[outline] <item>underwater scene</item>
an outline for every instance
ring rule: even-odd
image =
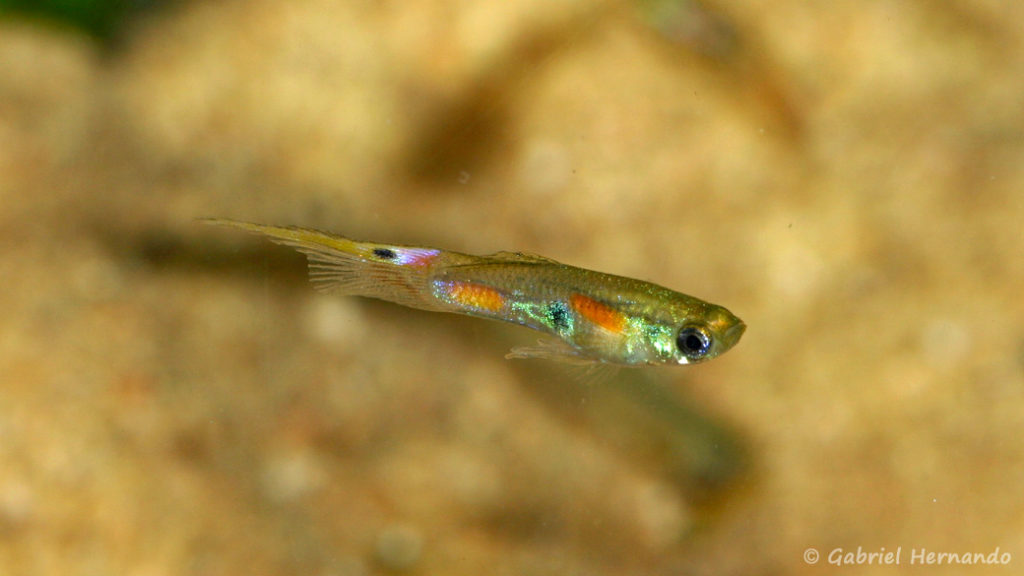
[[[823,2],[742,0],[452,1],[269,0],[0,2],[0,575],[570,575],[1011,574],[1024,567],[1024,4],[981,1]]]

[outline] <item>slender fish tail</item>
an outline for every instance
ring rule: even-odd
[[[441,250],[360,242],[340,236],[307,228],[270,226],[226,219],[202,219],[205,223],[237,228],[268,237],[273,242],[294,247],[307,256],[311,280],[316,288],[322,292],[371,297],[415,308],[438,311],[444,309],[443,305],[436,299],[431,288],[430,277],[433,261],[441,254]]]

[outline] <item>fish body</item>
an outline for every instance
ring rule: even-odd
[[[569,266],[541,256],[512,252],[478,256],[445,250],[357,241],[333,234],[305,228],[263,225],[213,218],[208,223],[234,227],[267,236],[272,241],[293,247],[307,255],[312,281],[320,291],[376,298],[423,310],[449,312],[519,324],[556,337],[538,345],[513,348],[507,358],[544,358],[579,364],[606,363],[616,365],[684,365],[710,360],[735,346],[745,329],[745,324],[725,308],[648,282]]]

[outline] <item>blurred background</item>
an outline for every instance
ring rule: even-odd
[[[931,566],[929,575],[1018,571],[1024,556],[1024,4],[992,1],[518,0],[503,2],[320,0],[257,0],[0,2],[0,574],[78,575],[671,574],[824,574],[834,553],[903,549],[901,565],[854,565],[845,574],[920,574],[910,551],[1011,554],[1011,567]],[[519,249],[597,270],[645,279],[724,305],[749,327],[737,348],[708,364],[672,369],[624,370],[606,381],[590,382],[552,362],[504,360],[506,350],[537,338],[525,329],[360,299],[318,295],[307,283],[302,256],[248,235],[201,225],[194,219],[211,216],[317,227],[364,239],[484,253]]]

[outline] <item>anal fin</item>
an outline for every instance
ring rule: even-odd
[[[585,355],[578,349],[564,342],[555,340],[538,340],[537,346],[521,346],[513,348],[504,358],[509,359],[546,359],[576,365],[589,365],[599,362],[593,358]]]

